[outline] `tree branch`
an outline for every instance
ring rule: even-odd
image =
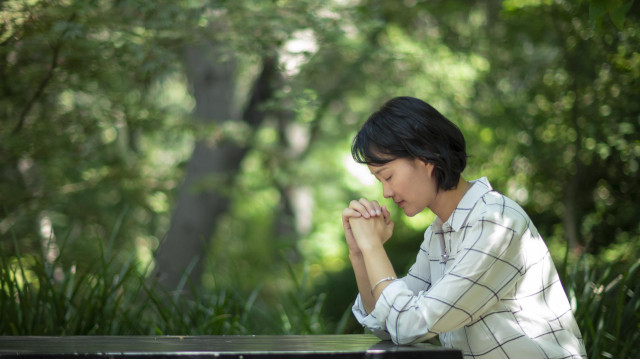
[[[58,66],[59,53],[63,43],[61,39],[65,37],[66,31],[61,34],[61,38],[53,47],[53,51],[49,65],[49,69],[33,95],[29,100],[20,115],[18,122],[11,133],[16,134],[23,128],[27,116],[37,101],[42,95],[45,89],[53,77],[55,70]],[[77,14],[72,14],[68,20],[69,23],[74,20]]]

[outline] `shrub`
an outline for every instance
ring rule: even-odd
[[[566,261],[563,267],[563,283],[573,307],[578,324],[582,332],[589,358],[640,358],[640,350],[637,345],[640,341],[640,260],[630,264],[605,263],[585,254],[580,257],[573,265],[568,265]]]

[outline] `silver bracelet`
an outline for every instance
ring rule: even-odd
[[[373,285],[371,291],[372,295],[373,295],[375,288],[380,284],[384,282],[389,281],[395,280],[398,278],[391,276],[390,277],[386,277],[380,280]]]

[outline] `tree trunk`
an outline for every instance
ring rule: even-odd
[[[187,168],[184,182],[180,187],[176,203],[172,215],[170,228],[155,257],[154,276],[163,288],[170,291],[179,289],[183,278],[189,280],[198,286],[202,270],[200,258],[205,255],[208,244],[214,232],[219,218],[228,210],[229,200],[224,189],[231,185],[242,160],[248,150],[247,145],[240,145],[231,140],[222,139],[212,144],[205,139],[196,142],[195,148]],[[262,72],[256,81],[246,108],[240,120],[233,120],[232,108],[235,78],[235,62],[231,54],[218,52],[210,46],[187,48],[185,61],[189,81],[196,101],[195,114],[199,121],[206,123],[219,123],[225,121],[244,121],[254,129],[261,123],[265,115],[260,105],[272,96],[272,81],[276,73],[276,60],[272,58],[264,58]],[[219,59],[224,56],[227,60],[222,63]]]

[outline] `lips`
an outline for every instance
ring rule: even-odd
[[[406,201],[397,201],[396,203],[398,207],[402,207],[405,202]]]

